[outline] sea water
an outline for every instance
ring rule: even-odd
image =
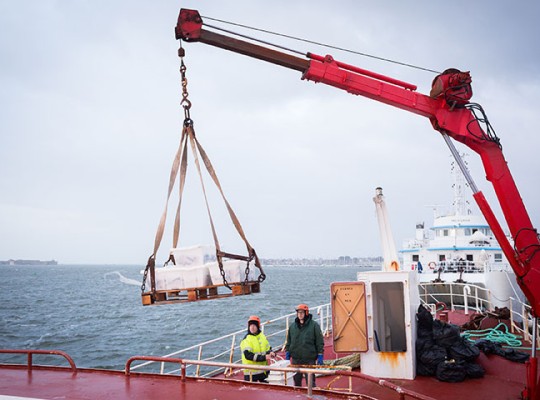
[[[296,304],[305,303],[312,307],[330,302],[330,283],[338,281],[354,281],[361,267],[331,266],[289,266],[285,267],[271,266],[265,267],[266,279],[259,294],[188,303],[141,306],[141,266],[95,265],[59,265],[55,266],[1,266],[0,287],[3,299],[0,303],[0,349],[35,349],[60,350],[68,353],[79,367],[115,369],[123,369],[127,360],[133,355],[162,356],[204,341],[243,329],[249,316],[255,314],[266,320],[293,312]],[[1,355],[0,362],[26,362],[21,356]],[[61,360],[51,364],[67,365]]]

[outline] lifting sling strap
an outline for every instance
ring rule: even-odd
[[[171,170],[167,197],[164,210],[160,219],[155,237],[153,252],[149,258],[143,276],[143,282],[140,290],[144,293],[148,272],[150,272],[151,284],[151,293],[155,294],[156,290],[155,283],[155,266],[156,256],[159,249],[164,232],[169,201],[180,168],[181,169],[179,190],[180,194],[175,221],[173,237],[173,245],[176,246],[178,242],[180,219],[180,209],[182,196],[181,196],[184,186],[187,167],[187,135],[185,127],[183,128],[179,147],[175,156]]]
[[[259,281],[262,282],[265,278],[260,261],[254,249],[247,239],[239,220],[225,196],[218,178],[212,165],[205,151],[196,137],[191,123],[187,128],[191,146],[204,195],[212,232],[216,249],[216,254],[220,271],[224,281],[224,285],[230,288],[225,278],[223,267],[223,257],[247,261],[245,282],[247,283],[249,276],[249,263],[253,260],[256,267],[260,270]],[[244,256],[228,253],[221,251],[220,246],[209,206],[197,152],[199,153],[210,176],[218,189],[227,208],[230,218],[238,233],[246,245],[248,256]]]

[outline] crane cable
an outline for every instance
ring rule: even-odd
[[[407,63],[402,62],[357,51],[337,46],[327,44],[297,37],[250,26],[210,17],[205,16],[201,16],[202,18],[235,26],[265,33],[311,44],[345,52],[362,56],[407,67],[437,74],[440,74],[441,72]],[[213,25],[207,24],[203,22],[203,25],[218,30],[229,33],[258,42],[305,56],[307,53],[292,49],[279,45],[236,32],[232,31]]]

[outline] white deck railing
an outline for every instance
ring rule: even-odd
[[[200,343],[168,354],[162,357],[168,358],[179,357],[201,361],[211,361],[237,364],[241,363],[240,344],[246,333],[245,328],[229,334]],[[296,317],[296,313],[292,313],[267,321],[261,322],[261,329],[267,338],[273,349],[279,351],[285,346],[287,330]],[[325,336],[329,334],[332,329],[331,318],[332,317],[330,303],[315,307],[310,311],[319,324]],[[202,368],[203,364],[195,364],[185,365],[189,375],[205,377],[223,373],[227,375],[233,373],[231,368]],[[130,370],[159,366],[159,373],[164,374],[173,374],[178,372],[178,369],[166,371],[166,367],[171,363],[149,361],[135,365]]]
[[[491,300],[492,296],[490,290],[480,286],[468,283],[453,283],[451,284],[430,282],[432,283],[420,283],[419,287],[421,303],[429,308],[432,312],[436,311],[437,305],[443,298],[445,304],[452,310],[463,310],[465,314],[482,313],[492,309],[491,304]],[[510,329],[512,333],[522,336],[525,341],[532,342],[532,328],[533,320],[530,306],[524,303],[519,299],[510,296],[505,303],[510,312]],[[537,347],[540,347],[540,338],[537,338]],[[432,288],[437,288],[436,292]]]

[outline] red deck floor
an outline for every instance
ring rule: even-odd
[[[175,399],[219,399],[223,400],[243,398],[268,400],[306,398],[306,390],[266,384],[251,384],[238,380],[207,379],[187,378],[184,382],[177,376],[134,373],[127,377],[122,371],[79,369],[74,373],[70,368],[50,367],[46,368],[35,367],[29,372],[26,366],[0,365],[0,395],[45,399],[148,399],[152,398]],[[482,353],[476,361],[486,369],[486,375],[480,379],[467,380],[461,383],[447,383],[438,381],[435,377],[418,377],[414,380],[386,379],[391,383],[409,391],[417,393],[421,399],[453,400],[457,399],[492,400],[517,400],[525,386],[525,365],[512,362],[496,355],[487,356]],[[397,400],[401,398],[397,392],[362,379],[353,378],[353,393],[366,395],[371,397],[360,397],[345,393],[336,393],[325,391],[314,391],[316,399],[345,399],[368,398],[384,400]],[[349,380],[345,377],[317,377],[317,386],[324,388],[331,382],[331,388],[347,388]],[[329,342],[325,349],[325,359],[337,358]],[[241,374],[236,374],[236,379],[242,379]]]
[[[243,398],[276,400],[274,399],[296,399],[305,397],[306,389],[294,389],[265,384],[247,384],[242,381],[226,381],[218,379],[205,379],[187,378],[184,382],[177,376],[166,376],[142,374],[134,374],[127,376],[120,372],[113,371],[79,370],[75,375],[68,369],[54,368],[50,369],[34,368],[30,373],[24,368],[18,368],[0,366],[0,395],[26,397],[44,399],[76,399],[80,400],[91,399],[169,399],[191,399],[195,400],[214,399],[225,400]],[[346,395],[327,393],[318,398],[335,399],[346,399]],[[314,390],[314,394],[323,394]]]
[[[306,394],[305,389],[298,390],[265,384],[247,384],[242,381],[225,381],[218,379],[203,379],[189,378],[184,382],[177,376],[165,376],[146,374],[134,374],[127,376],[118,371],[80,369],[74,374],[70,369],[54,367],[45,369],[36,367],[30,372],[25,367],[0,366],[0,395],[17,396],[44,399],[144,399],[155,398],[178,399],[238,399],[241,392],[241,398],[272,399],[303,398]],[[457,383],[443,383],[432,377],[419,377],[413,381],[407,380],[389,380],[394,384],[429,397],[441,400],[451,400],[468,398],[497,400],[518,399],[524,386],[525,365],[514,363],[497,356],[487,357],[481,354],[479,362],[486,368],[486,374],[484,378]],[[399,399],[399,394],[389,389],[383,388],[373,383],[354,378],[353,383],[353,392],[368,395],[377,399]],[[356,398],[327,392],[316,392],[327,399]],[[348,386],[348,379],[343,377],[331,384],[335,388]],[[317,386],[324,387],[333,377],[318,377]]]

